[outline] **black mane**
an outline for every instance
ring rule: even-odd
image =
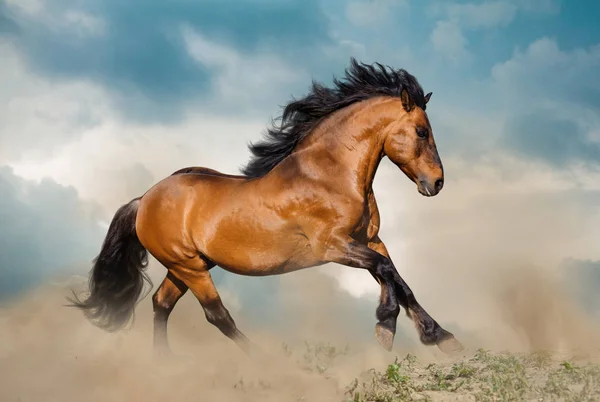
[[[387,96],[400,97],[402,89],[406,89],[409,95],[415,104],[425,110],[426,104],[423,90],[415,77],[403,69],[396,70],[378,63],[371,65],[360,63],[351,57],[350,67],[345,70],[345,77],[340,80],[333,78],[333,88],[328,88],[317,82],[313,81],[311,90],[308,95],[301,99],[290,102],[284,109],[278,125],[274,122],[271,128],[267,131],[265,139],[261,142],[250,144],[249,148],[253,156],[247,166],[242,169],[242,173],[249,177],[260,177],[265,175],[292,152],[298,143],[308,136],[318,123],[325,117],[354,103],[378,96]]]

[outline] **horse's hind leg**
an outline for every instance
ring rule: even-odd
[[[204,310],[206,318],[209,322],[215,326],[225,335],[236,343],[242,350],[248,354],[252,352],[251,344],[247,337],[238,329],[234,321],[222,302],[208,270],[209,268],[202,259],[198,258],[193,260],[193,262],[186,263],[187,267],[182,267],[175,272],[189,288],[199,301]]]
[[[210,273],[207,271],[198,276],[188,285],[203,307],[207,320],[221,331],[225,335],[236,343],[245,353],[250,353],[250,343],[248,339],[237,327],[234,321],[228,311],[223,304],[211,278]]]
[[[167,333],[167,324],[169,316],[178,300],[185,294],[188,288],[182,281],[177,278],[169,271],[168,274],[152,297],[154,316],[154,347],[156,352],[160,354],[170,354]]]

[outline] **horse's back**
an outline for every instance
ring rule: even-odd
[[[244,180],[248,177],[241,175],[233,175],[224,173],[211,168],[195,166],[191,166],[193,167],[188,167],[180,169],[171,174],[171,176],[183,174],[189,174],[206,175],[222,177],[233,179]]]

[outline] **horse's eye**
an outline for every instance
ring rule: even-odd
[[[429,132],[427,129],[423,128],[419,128],[418,130],[417,128],[417,134],[419,138],[426,139],[428,136]]]

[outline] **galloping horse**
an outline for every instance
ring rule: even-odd
[[[155,349],[168,351],[167,320],[177,301],[190,289],[202,306],[207,320],[248,353],[252,344],[239,329],[223,304],[211,278],[210,269],[217,265],[236,274],[254,276],[278,275],[331,262],[368,270],[381,287],[375,332],[376,339],[387,351],[392,348],[401,305],[413,321],[424,345],[437,345],[445,354],[462,350],[462,345],[436,322],[417,301],[413,292],[397,271],[382,240],[378,236],[380,218],[372,186],[375,174],[382,158],[386,156],[416,184],[419,194],[430,197],[439,193],[444,183],[443,169],[426,112],[431,93],[425,94],[416,78],[403,69],[358,63],[353,57],[343,79],[334,78],[331,89],[313,81],[311,90],[306,97],[290,102],[284,109],[279,123],[274,123],[262,141],[250,145],[253,158],[240,175],[227,175],[201,166],[181,169],[156,184],[143,195],[120,207],[114,216],[101,249],[90,274],[88,298],[71,300],[94,324],[109,331],[120,329],[129,322],[146,281],[150,282],[145,272],[148,252],[167,268],[167,275],[153,296]]]

